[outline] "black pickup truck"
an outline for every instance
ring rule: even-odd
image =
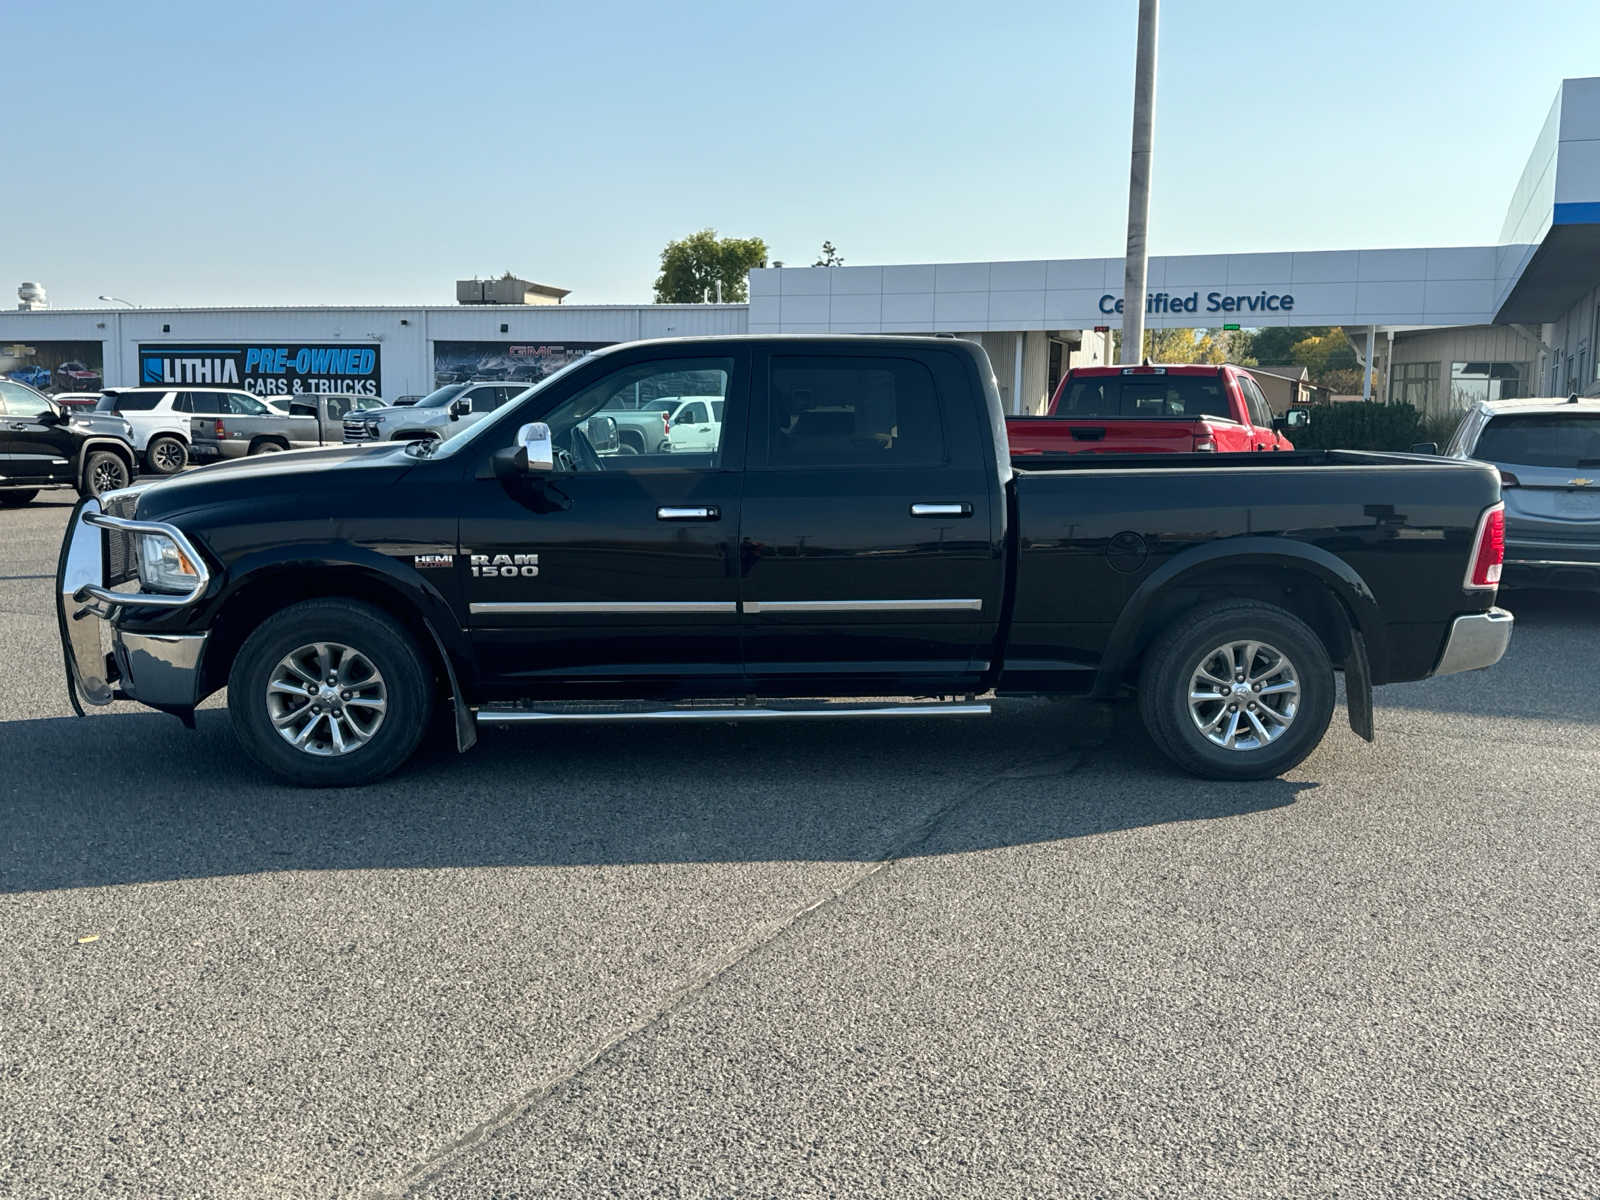
[[[1353,452],[1034,457],[1014,468],[991,367],[979,346],[945,338],[748,336],[631,343],[593,354],[556,373],[520,400],[440,441],[309,450],[209,467],[78,505],[58,565],[59,622],[74,706],[132,698],[192,722],[194,706],[225,685],[238,739],[260,765],[297,784],[342,785],[374,781],[408,760],[435,711],[452,714],[459,748],[472,745],[477,724],[987,713],[982,695],[1137,695],[1153,740],[1181,767],[1207,777],[1254,780],[1293,768],[1321,741],[1335,704],[1335,669],[1345,672],[1352,726],[1371,738],[1371,686],[1488,666],[1503,655],[1514,621],[1495,604],[1502,540],[1498,474],[1488,466],[1423,457]],[[722,396],[725,416],[711,450],[602,455],[584,434],[586,419],[627,397]]]

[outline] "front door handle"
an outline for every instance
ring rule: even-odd
[[[715,506],[684,506],[680,507],[662,506],[656,510],[657,519],[661,521],[716,521],[720,519],[720,510]]]
[[[910,514],[914,517],[932,518],[941,517],[954,517],[963,518],[972,516],[972,505],[968,503],[939,503],[923,502],[910,505]]]

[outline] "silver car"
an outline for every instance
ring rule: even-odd
[[[1566,399],[1525,399],[1480,401],[1465,414],[1444,451],[1445,455],[1487,461],[1501,470],[1506,522],[1506,551],[1502,579],[1506,586],[1600,589],[1600,397]]]

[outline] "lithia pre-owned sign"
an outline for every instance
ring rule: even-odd
[[[211,385],[244,389],[260,395],[289,395],[303,393],[351,393],[380,396],[380,353],[376,346],[353,345],[253,343],[246,345],[140,345],[139,350],[139,377],[141,385],[179,384],[189,386]]]
[[[1294,295],[1286,293],[1270,293],[1263,291],[1252,293],[1207,292],[1203,299],[1198,291],[1182,294],[1163,292],[1147,293],[1145,309],[1148,314],[1165,313],[1175,314],[1203,312],[1240,314],[1293,311]],[[1099,312],[1106,314],[1124,312],[1124,300],[1112,292],[1099,297]]]

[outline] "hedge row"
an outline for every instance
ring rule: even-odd
[[[1413,444],[1438,438],[1439,420],[1426,420],[1412,405],[1351,402],[1310,406],[1311,424],[1292,431],[1290,436],[1297,448],[1314,449],[1346,449],[1392,451],[1409,451]]]

